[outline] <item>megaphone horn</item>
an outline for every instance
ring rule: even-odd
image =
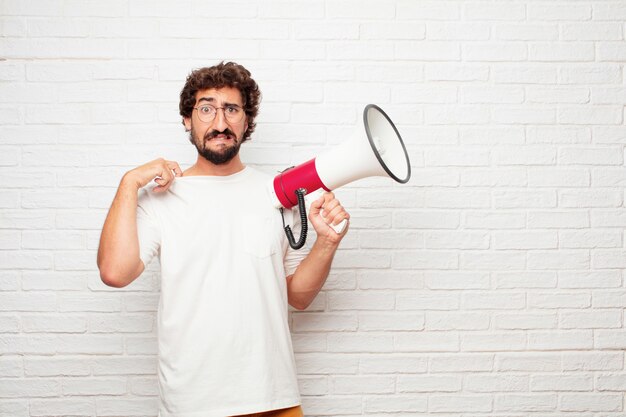
[[[363,123],[360,127],[369,141],[362,141],[363,132],[325,153],[300,165],[287,169],[276,176],[269,188],[274,206],[281,209],[299,205],[301,213],[305,212],[303,199],[305,194],[310,194],[319,190],[331,191],[356,180],[372,176],[389,177],[399,183],[406,183],[410,179],[411,171],[409,157],[402,139],[397,129],[387,114],[375,104],[368,104],[363,111]],[[306,217],[304,217],[302,228],[303,234],[296,245],[290,237],[290,243],[296,250],[303,246],[306,238]]]

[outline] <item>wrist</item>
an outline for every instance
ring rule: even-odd
[[[136,191],[138,191],[143,186],[141,184],[133,174],[133,171],[128,171],[122,178],[120,185],[120,188],[132,189]]]

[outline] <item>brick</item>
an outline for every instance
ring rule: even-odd
[[[589,207],[598,207],[602,208],[607,207],[619,207],[622,205],[623,197],[621,191],[597,190],[590,191],[585,192],[576,190],[558,191],[559,206],[564,207],[580,208]]]
[[[545,329],[553,329],[557,328],[557,314],[499,314],[495,316],[495,328],[501,330],[522,330]]]
[[[544,211],[540,210],[538,211],[534,211],[528,214],[528,228],[572,228],[576,229],[589,227],[590,223],[589,215],[587,212],[568,210],[570,211],[560,210],[556,210]]]
[[[528,183],[527,176],[527,172],[526,168],[516,167],[511,169],[504,168],[490,169],[480,168],[469,171],[465,171],[461,178],[461,185],[468,187],[476,187],[480,186],[497,187],[526,186]]]
[[[622,374],[612,374],[608,375],[598,375],[596,380],[596,384],[599,391],[614,391],[623,392],[626,388],[626,375]]]
[[[481,292],[483,293],[467,295],[469,294],[462,295],[462,310],[521,310],[525,308],[526,304],[526,300],[524,294],[508,292],[510,293],[495,292],[497,293]]]
[[[560,273],[559,282],[559,287],[564,288],[613,288],[621,286],[617,283],[620,281],[618,271],[596,271],[586,272],[582,271],[580,272],[564,272]],[[598,267],[595,265],[601,257],[596,257],[596,252],[601,251],[594,251],[592,258],[592,265],[594,265],[594,269]],[[609,253],[608,259],[610,260],[613,254]]]
[[[396,383],[397,389],[399,393],[413,392],[418,393],[426,393],[457,392],[461,391],[462,387],[462,376],[435,375],[419,376],[410,375],[410,376],[399,375]]]
[[[594,330],[594,348],[602,350],[618,350],[623,351],[626,347],[626,333],[618,329],[614,330]]]
[[[563,331],[541,332],[529,332],[528,337],[528,350],[578,350],[591,349],[593,342],[593,336],[590,329],[589,331]]]
[[[529,143],[536,144],[564,143],[567,144],[590,143],[592,138],[591,129],[588,127],[552,126],[539,126],[537,127],[528,127],[527,132],[527,139]]]
[[[498,42],[473,42],[462,45],[462,56],[464,61],[473,62],[504,62],[527,61],[528,57],[528,49],[525,43],[516,43],[511,41],[506,43]]]
[[[354,415],[362,412],[363,406],[363,400],[358,396],[339,396],[337,397],[332,396],[328,397],[314,397],[310,399],[305,397],[303,400],[302,408],[307,410],[307,413],[318,416]]]
[[[523,20],[526,16],[525,6],[521,4],[502,4],[496,3],[492,4],[478,3],[465,3],[464,12],[464,17],[469,20],[509,20],[513,21],[518,20]]]
[[[593,84],[621,84],[622,76],[622,71],[620,66],[605,64],[601,66],[588,66],[583,67],[577,66],[573,67],[564,67],[559,70],[559,77],[562,84],[582,84],[586,85]]]
[[[424,330],[424,324],[425,320],[423,314],[389,313],[379,313],[373,314],[363,313],[358,316],[358,328],[362,331],[417,331]]]
[[[392,268],[403,269],[457,269],[459,265],[458,256],[457,254],[449,251],[426,251],[412,252],[404,251],[402,252],[397,252],[393,254],[392,263]]]
[[[566,88],[534,88],[530,87],[526,89],[526,99],[528,103],[551,104],[557,103],[574,104],[584,104],[590,102],[590,93],[588,88],[586,87],[575,88],[570,86]],[[547,130],[551,127],[536,127],[537,130],[542,129]],[[570,132],[575,133],[575,129],[568,129]],[[610,105],[614,103],[606,103]],[[566,131],[566,128],[561,129]],[[569,79],[576,79],[573,77]]]
[[[526,271],[524,272],[496,273],[494,276],[495,288],[500,289],[533,288],[555,288],[557,284],[557,276],[556,272],[536,271]]]
[[[505,232],[497,232],[494,234],[493,245],[493,249],[553,249],[557,248],[558,242],[557,232],[553,231],[526,231],[520,232],[509,231]]]
[[[496,355],[496,364],[495,369],[501,372],[519,371],[526,372],[556,372],[561,370],[561,353],[543,353],[530,352],[516,353],[504,352]]]
[[[591,306],[591,298],[588,294],[574,293],[542,293],[530,294],[528,297],[528,308],[550,309],[571,308],[587,308]]]
[[[320,354],[304,353],[296,355],[296,362],[298,365],[298,372],[305,375],[314,374],[356,374],[359,363],[358,356],[344,355]]]
[[[572,20],[578,20],[583,21],[590,20],[592,16],[592,6],[587,4],[575,4],[564,2],[558,2],[560,3],[536,4],[530,4],[527,6],[528,20],[545,20],[549,21]]]
[[[458,336],[453,332],[416,332],[414,333],[397,333],[394,337],[394,350],[397,352],[458,352],[460,344]]]
[[[467,391],[472,392],[486,393],[493,392],[520,392],[528,390],[529,380],[529,376],[503,375],[468,375],[465,380]]]
[[[131,378],[130,383],[130,392],[133,394],[143,396],[159,396],[159,389],[157,380],[154,378]]]
[[[373,292],[371,293],[366,291],[361,293],[356,292],[344,293],[337,292],[329,294],[328,305],[331,310],[367,310],[371,309],[380,310],[389,310],[393,309],[394,301],[394,295],[388,292],[380,293]]]
[[[347,395],[362,394],[391,394],[395,392],[395,378],[391,377],[352,376],[331,378],[331,389],[333,394]]]
[[[593,87],[591,90],[591,102],[595,104],[618,104],[623,103],[626,99],[626,88],[616,87]]]
[[[497,149],[493,158],[496,164],[501,165],[553,165],[556,161],[556,148],[537,146],[532,148],[527,146],[523,148],[519,147],[507,147],[507,149]]]
[[[548,168],[538,167],[528,171],[528,185],[534,187],[587,187],[591,185],[590,176],[588,169],[553,167]]]
[[[125,399],[119,398],[111,399],[104,398],[100,399],[96,399],[96,412],[98,416],[109,417],[115,417],[121,415],[132,417],[142,417],[148,415],[155,415],[158,410],[158,402],[157,398],[149,399]]]
[[[584,23],[569,23],[561,25],[561,40],[584,41],[619,40],[623,40],[623,26],[619,23],[612,23],[604,22],[600,23],[590,22]]]
[[[425,330],[430,331],[434,331],[467,330],[487,330],[490,326],[490,319],[488,315],[477,313],[473,313],[461,312],[457,313],[447,312],[427,312],[425,318]]]
[[[429,411],[432,412],[485,412],[489,412],[493,410],[492,405],[493,401],[491,396],[478,395],[470,396],[448,395],[433,395],[429,397]]]
[[[439,87],[435,88],[418,84],[406,84],[392,89],[392,101],[398,103],[407,103],[411,104],[416,103],[457,103],[457,87]]]
[[[327,336],[328,352],[355,353],[375,353],[392,352],[394,344],[392,335],[381,335],[362,333],[357,334],[339,333],[332,333]]]
[[[467,211],[464,217],[464,223],[465,227],[472,229],[520,229],[525,227],[526,223],[526,214],[519,212],[504,212],[500,210],[496,212],[484,211]]]
[[[425,33],[426,39],[433,40],[451,40],[486,41],[489,39],[490,35],[489,26],[478,23],[473,23],[450,21],[444,23],[438,22],[430,21],[426,23],[426,31]]]
[[[559,29],[557,25],[551,24],[499,24],[495,26],[495,38],[499,40],[509,40],[513,41],[517,40],[530,41],[542,41],[557,40],[559,35]]]
[[[598,44],[597,51],[597,57],[598,61],[605,62],[622,62],[626,57],[626,45],[622,42],[602,42]]]
[[[453,355],[447,354],[437,354],[431,358],[430,367],[430,372],[435,373],[448,373],[452,372],[456,373],[461,372],[488,372],[493,370],[494,360],[494,354],[477,353],[473,354],[463,353],[457,353]]]
[[[611,230],[564,230],[559,232],[559,246],[563,248],[591,248],[617,248],[622,246],[622,238],[621,233]]]
[[[0,359],[0,376],[4,378],[13,377],[23,377],[23,361],[21,357],[5,357]]]
[[[541,190],[537,191],[498,191],[493,193],[494,208],[507,209],[534,208],[548,208],[557,206],[557,195],[554,191],[548,190]]]
[[[611,371],[622,370],[624,362],[623,355],[619,352],[604,352],[597,351],[593,352],[570,352],[563,353],[562,362],[563,371]],[[599,376],[597,385],[599,385]]]
[[[495,333],[483,334],[475,332],[467,333],[461,336],[461,350],[467,352],[494,352],[506,350],[513,351],[527,350],[527,345],[526,336],[521,333]]]
[[[422,275],[413,271],[359,271],[357,276],[358,288],[363,290],[378,289],[420,289],[424,288],[424,280]],[[332,289],[329,285],[332,281],[333,276],[331,275],[323,288]],[[342,289],[352,289],[352,286],[350,286]]]
[[[408,372],[412,374],[423,373],[427,372],[428,363],[426,358],[421,356],[408,356],[393,354],[372,354],[360,356],[359,365],[359,371],[363,373],[370,374],[374,373],[379,374],[401,373]]]
[[[492,76],[495,83],[530,84],[554,84],[557,80],[557,70],[555,67],[543,65],[539,66],[535,65],[517,65],[513,66],[505,65],[499,66],[492,69]]]
[[[393,221],[393,225],[400,228],[419,229],[456,229],[460,223],[460,216],[458,212],[450,211],[444,211],[444,212],[432,210],[430,211],[411,211],[394,213]]]
[[[596,124],[600,125],[604,124],[609,125],[618,125],[622,123],[623,119],[623,113],[622,108],[611,106],[595,106],[593,107],[578,107],[560,108],[558,111],[558,119],[559,123],[568,124]]]
[[[565,329],[601,329],[620,328],[622,319],[620,311],[614,310],[601,310],[603,311],[587,312],[561,312],[559,319],[559,327]]]
[[[458,295],[444,295],[430,294],[426,295],[407,292],[405,293],[400,293],[397,297],[396,309],[401,311],[406,310],[454,310],[459,308],[460,304]]]
[[[537,42],[528,45],[529,51],[529,61],[548,62],[589,62],[595,60],[595,51],[593,43],[589,42]]]
[[[95,412],[95,405],[93,399],[65,398],[61,399],[34,400],[30,402],[30,416],[38,416],[42,417],[55,416],[93,415]]]
[[[507,394],[497,396],[495,401],[494,410],[502,412],[521,412],[544,411],[557,411],[558,398],[557,395],[551,394]]]
[[[488,235],[484,233],[470,232],[428,232],[424,234],[425,247],[429,249],[449,249],[453,248],[462,249],[488,249],[490,240]]]
[[[395,58],[405,60],[430,61],[460,61],[462,55],[460,45],[454,42],[436,41],[398,41],[395,50]]]
[[[447,150],[430,151],[425,151],[425,162],[426,166],[433,166],[437,167],[442,166],[458,166],[462,167],[485,166],[489,165],[489,152],[481,150],[469,150],[463,151]]]
[[[427,191],[425,198],[425,206],[429,208],[440,208],[444,209],[457,208],[485,209],[490,207],[491,203],[491,197],[487,191],[476,191],[457,189],[448,190],[443,188],[439,190]]]
[[[314,332],[345,331],[357,331],[358,323],[357,317],[353,314],[321,313],[306,313],[293,313],[292,316],[293,323],[292,327],[294,332]]]
[[[561,397],[561,401],[560,410],[568,412],[569,411],[576,411],[580,412],[587,411],[604,412],[617,411],[621,411],[623,406],[623,394],[593,394],[563,394]]]
[[[396,17],[403,19],[445,20],[450,20],[451,21],[459,20],[461,16],[460,3],[447,1],[424,1],[416,2],[409,0],[400,0],[397,5],[396,10]]]
[[[60,384],[57,380],[37,379],[33,378],[21,379],[7,379],[9,378],[0,380],[0,398],[12,398],[29,397],[33,398],[42,397],[52,397],[60,395]]]
[[[465,87],[460,90],[461,102],[466,103],[522,103],[524,100],[524,90],[519,87]]]
[[[592,304],[594,308],[626,307],[626,292],[618,290],[600,290],[592,292]]]
[[[534,251],[528,254],[528,269],[535,270],[533,269],[546,270],[555,269],[559,270],[566,269],[588,269],[590,264],[590,258],[587,251],[577,250],[560,250],[558,251]]]
[[[486,81],[489,76],[489,67],[484,65],[459,63],[425,63],[425,79],[431,81]]]
[[[50,314],[43,316],[30,314],[22,316],[21,322],[22,324],[22,331],[25,333],[85,333],[87,329],[87,321],[82,317],[65,315],[61,316]]]

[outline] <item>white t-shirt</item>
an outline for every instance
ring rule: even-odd
[[[166,193],[140,190],[137,220],[141,260],[146,266],[155,255],[159,255],[161,266],[161,292],[158,314],[158,342],[160,402],[159,417],[222,417],[290,407],[300,404],[296,373],[287,315],[288,310],[286,276],[291,275],[306,254],[305,250],[295,251],[290,248],[284,234],[280,212],[272,205],[267,188],[271,177],[249,166],[234,175],[177,177]],[[285,221],[292,226],[296,240],[301,226],[297,210],[285,210]]]

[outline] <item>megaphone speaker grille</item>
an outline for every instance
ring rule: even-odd
[[[372,104],[368,104],[363,111],[363,118],[365,130],[371,147],[377,159],[383,168],[391,178],[400,183],[405,183],[409,181],[411,174],[411,169],[408,154],[402,139],[396,127],[386,113],[379,106]]]

